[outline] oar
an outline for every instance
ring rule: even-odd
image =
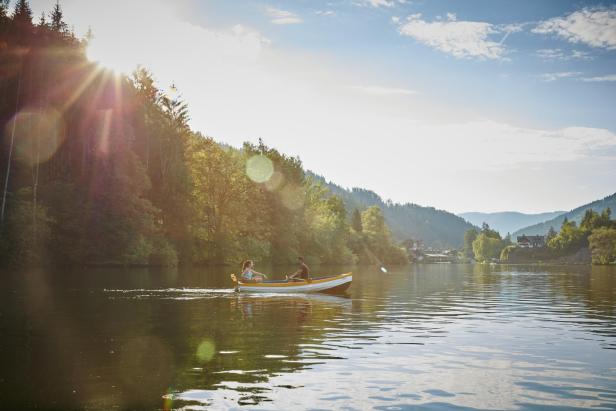
[[[366,241],[363,241],[364,251],[365,251],[375,260],[376,260],[379,266],[380,271],[384,273],[388,273],[388,272],[387,268],[383,265],[383,263],[368,247],[365,242]]]

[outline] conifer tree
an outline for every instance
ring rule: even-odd
[[[40,28],[44,28],[48,26],[47,19],[46,21],[46,16],[44,12],[42,12],[40,18],[39,17],[39,22],[37,26]]]
[[[16,4],[13,16],[13,20],[17,23],[32,25],[32,12],[29,4],[27,0],[19,0]]]
[[[0,0],[0,21],[2,21],[5,19],[6,19],[9,7],[9,0]]]
[[[60,5],[59,0],[57,0],[51,14],[51,29],[56,32],[60,33],[64,33],[67,29],[67,24],[63,20],[63,13]]]

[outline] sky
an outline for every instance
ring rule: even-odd
[[[567,210],[616,192],[616,1],[521,0],[276,0],[157,0],[105,1],[65,0],[61,2],[66,19],[80,36],[91,26],[95,36],[88,51],[89,57],[102,65],[127,74],[139,64],[151,70],[162,90],[174,84],[190,107],[192,128],[234,147],[261,137],[265,143],[302,160],[305,167],[344,187],[366,187],[395,202],[410,202],[455,212],[511,210],[529,212]],[[50,10],[55,0],[31,0],[35,16]]]

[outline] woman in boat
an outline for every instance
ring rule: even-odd
[[[254,264],[252,260],[245,260],[242,264],[242,271],[241,276],[244,281],[253,282],[262,282],[264,278],[267,278],[267,276],[254,270]]]

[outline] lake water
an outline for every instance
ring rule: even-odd
[[[179,271],[96,269],[59,273],[4,273],[0,296],[0,409],[83,409],[94,410],[125,409],[163,410],[240,409],[404,410],[409,409],[463,410],[616,409],[616,267],[550,268],[443,265],[415,265],[383,273],[373,268],[356,270],[348,297],[321,295],[237,295],[229,289],[228,270],[195,269]],[[328,274],[348,271],[344,267],[326,270]]]

